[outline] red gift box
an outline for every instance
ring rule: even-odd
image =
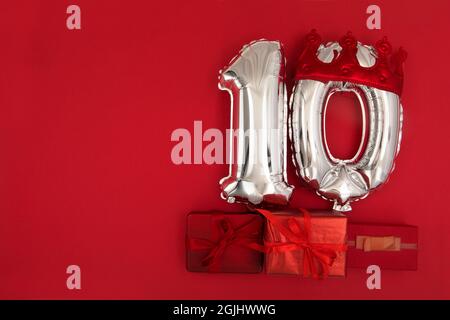
[[[348,227],[348,240],[347,265],[351,268],[366,268],[371,265],[378,265],[381,269],[404,270],[417,270],[418,246],[418,230],[416,226],[400,225],[353,224],[351,222]]]
[[[262,271],[263,252],[262,239],[262,232],[264,220],[260,215],[249,213],[196,212],[191,212],[187,217],[186,244],[187,254],[186,265],[188,271],[197,272],[218,272],[241,273],[258,273]]]
[[[271,274],[286,274],[301,275],[305,277],[324,278],[328,276],[345,276],[346,264],[346,237],[347,219],[344,215],[340,215],[323,212],[309,212],[305,210],[296,211],[288,210],[272,212],[265,210],[257,210],[266,217],[267,221],[264,233],[264,243],[266,248],[265,265],[265,272]]]

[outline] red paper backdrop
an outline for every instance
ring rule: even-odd
[[[73,1],[47,0],[43,1],[1,1],[0,9],[0,298],[70,298],[200,299],[423,298],[450,298],[450,279],[446,274],[450,266],[450,243],[448,199],[450,153],[447,149],[449,108],[448,85],[450,44],[448,40],[450,3],[446,1],[375,1],[382,8],[382,31],[366,29],[368,1],[183,1],[174,2],[83,0]],[[404,46],[409,53],[403,99],[405,122],[402,148],[389,183],[363,201],[355,204],[351,220],[370,222],[418,224],[420,235],[419,271],[415,272],[382,271],[382,290],[367,290],[365,270],[349,270],[347,280],[331,279],[319,282],[283,276],[251,275],[216,275],[187,273],[184,262],[185,215],[190,211],[216,209],[239,211],[244,207],[226,204],[219,196],[218,180],[228,172],[227,165],[174,165],[171,161],[171,132],[178,127],[193,130],[193,120],[202,120],[204,130],[214,127],[225,130],[229,123],[229,96],[217,89],[218,71],[236,54],[243,44],[259,38],[278,39],[283,42],[288,60],[288,75],[292,78],[300,41],[311,28],[317,28],[326,40],[336,39],[349,30],[365,43],[372,43],[387,34],[395,47]],[[297,187],[292,204],[313,208],[328,208],[330,204],[299,184],[289,161],[289,179]],[[69,31],[66,27],[66,7],[75,2],[82,11],[82,31]],[[71,264],[80,265],[82,272],[82,290],[66,289],[66,267]]]

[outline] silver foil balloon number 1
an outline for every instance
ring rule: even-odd
[[[219,88],[228,91],[231,96],[231,120],[229,161],[230,165],[229,175],[221,180],[222,197],[231,203],[236,201],[258,205],[263,203],[270,204],[287,204],[293,189],[287,182],[286,173],[287,112],[287,106],[285,82],[285,59],[281,45],[278,41],[271,41],[260,40],[251,43],[243,48],[237,57],[232,60],[229,65],[220,72],[219,81]]]

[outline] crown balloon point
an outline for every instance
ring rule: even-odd
[[[316,29],[312,29],[308,35],[306,37],[307,42],[311,45],[319,45],[321,41],[321,37],[320,36],[317,32]]]
[[[403,47],[400,47],[397,53],[398,57],[399,57],[399,61],[402,63],[406,61],[408,55],[406,51]]]
[[[387,41],[387,37],[382,37],[384,38],[377,42],[376,47],[377,51],[379,55],[386,56],[392,53],[392,46],[388,40]]]

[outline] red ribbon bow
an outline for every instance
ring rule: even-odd
[[[294,218],[287,219],[287,227],[281,223],[281,221],[269,211],[261,209],[257,209],[271,224],[277,228],[279,232],[285,236],[289,242],[281,243],[272,242],[264,244],[267,252],[284,252],[292,250],[303,250],[303,275],[307,276],[311,275],[314,279],[322,279],[327,277],[329,273],[329,269],[333,264],[339,252],[344,252],[348,247],[344,244],[312,243],[310,240],[311,228],[311,216],[305,209],[299,209],[303,213],[304,227]]]
[[[188,247],[192,250],[203,250],[210,249],[209,253],[202,260],[202,265],[207,266],[210,272],[217,272],[220,267],[220,260],[227,248],[231,245],[238,245],[246,247],[250,249],[264,252],[264,247],[258,243],[259,239],[259,225],[255,223],[255,218],[252,219],[238,227],[234,227],[229,219],[225,218],[221,218],[217,223],[220,235],[219,240],[215,242],[208,239],[196,238],[188,238]]]

